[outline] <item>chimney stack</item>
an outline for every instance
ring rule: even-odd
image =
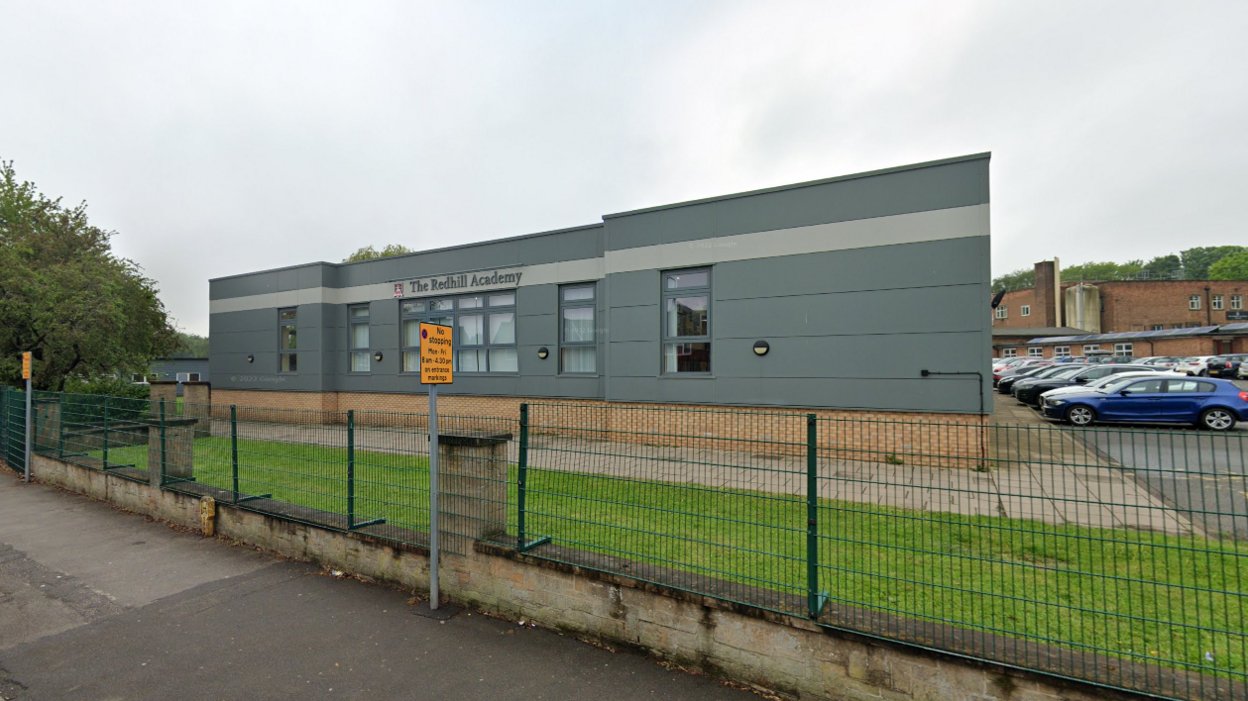
[[[1059,261],[1055,258],[1051,261],[1045,261],[1035,264],[1035,309],[1032,313],[1040,315],[1036,325],[1046,327],[1062,327],[1062,304],[1061,285]]]

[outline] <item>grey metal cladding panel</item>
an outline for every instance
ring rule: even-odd
[[[712,365],[716,378],[727,379],[745,377],[772,378],[919,378],[923,369],[948,372],[972,372],[980,370],[978,358],[980,332],[965,332],[905,337],[874,335],[825,337],[769,338],[770,350],[766,356],[758,357],[751,351],[755,338],[716,340],[712,348]]]
[[[603,249],[603,226],[594,228],[571,231],[530,238],[518,243],[515,263],[522,265],[531,265],[601,257]]]
[[[749,406],[798,407],[915,412],[978,413],[981,401],[976,391],[979,380],[972,378],[865,379],[843,378],[785,378],[761,380],[757,378],[719,378],[713,381],[679,380],[662,381],[651,378],[613,378],[610,401],[691,403],[710,403]]]
[[[518,344],[536,347],[544,345],[553,348],[559,343],[557,315],[553,314],[523,317],[523,321],[517,324],[516,331]]]
[[[610,310],[605,326],[609,340],[613,342],[646,341],[657,341],[660,335],[661,325],[660,309],[657,304],[652,306],[615,308]]]
[[[722,236],[984,204],[988,202],[988,159],[952,163],[727,199],[607,219],[609,250]],[[680,210],[693,210],[680,217],[667,214]]]
[[[598,285],[601,291],[605,286],[608,306],[612,308],[647,305],[658,305],[660,296],[660,272],[656,270],[644,270],[608,275],[604,284]]]
[[[988,257],[989,237],[969,237],[957,239],[719,263],[714,266],[713,292],[716,300],[808,294],[814,293],[962,284],[970,282],[987,282],[991,278],[983,277],[982,259]]]
[[[281,270],[277,271],[278,285],[278,291],[289,291],[301,289],[300,282],[300,268],[293,269]]]
[[[558,303],[559,286],[554,284],[542,284],[544,285],[523,286],[516,289],[517,298],[516,302],[517,314],[521,317],[546,314],[552,315],[557,313]]]
[[[921,334],[945,332],[982,331],[981,317],[988,313],[984,285],[966,285],[911,289],[902,289],[751,299],[718,300],[712,307],[712,333],[715,340],[738,337],[773,339],[781,337],[873,334]],[[911,336],[893,341],[910,344],[922,344],[923,336]],[[968,354],[978,353],[978,338],[966,349]]]
[[[317,264],[297,269],[297,285],[294,289],[309,289],[321,287],[332,287],[334,282],[332,278],[334,277],[330,272],[333,268],[324,264]]]
[[[276,292],[278,291],[278,272],[263,272],[239,277],[210,281],[210,300],[224,299]]]
[[[274,308],[211,314],[209,319],[210,327],[210,340],[214,334],[222,333],[253,331],[272,331],[275,335],[277,331],[277,312]]]
[[[605,369],[612,378],[625,377],[654,377],[659,374],[660,364],[660,352],[658,340],[633,342],[618,342],[614,341],[610,343],[610,367]]]
[[[215,358],[218,354],[229,353],[253,354],[278,350],[278,336],[276,330],[270,331],[256,331],[221,333],[213,333],[210,337],[210,356]]]

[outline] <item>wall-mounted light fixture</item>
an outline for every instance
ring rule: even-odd
[[[254,361],[254,355],[248,355],[247,358],[247,362],[249,363],[253,363]]]
[[[378,362],[382,361],[383,357],[383,353],[379,351],[375,353],[374,358],[377,362]]]
[[[543,346],[538,349],[537,354],[539,358],[544,360],[548,357],[549,353],[548,348]]]
[[[753,348],[753,352],[758,356],[765,356],[769,351],[769,343],[763,340],[759,340],[754,343]]]

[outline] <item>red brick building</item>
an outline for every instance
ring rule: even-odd
[[[1079,355],[1098,350],[1123,355],[1208,355],[1248,351],[1248,281],[1156,280],[1114,281],[1087,283],[1061,280],[1060,270],[1054,260],[1036,264],[1036,287],[1007,293],[993,313],[994,356],[1005,357],[1016,355]]]

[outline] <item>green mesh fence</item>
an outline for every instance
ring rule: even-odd
[[[19,473],[25,472],[25,393],[21,390],[5,387],[0,389],[0,457],[9,468]]]
[[[1248,571],[1248,432],[1020,426],[817,417],[801,413],[542,403],[523,406],[519,419],[440,415],[441,527],[445,552],[467,553],[475,539],[504,543],[530,555],[813,620],[821,625],[1053,675],[1175,699],[1239,699],[1248,693],[1245,602]],[[430,525],[428,417],[421,414],[303,411],[38,393],[35,399],[35,449],[42,454],[279,517],[416,545],[427,545]],[[22,393],[9,391],[1,401],[10,436]]]

